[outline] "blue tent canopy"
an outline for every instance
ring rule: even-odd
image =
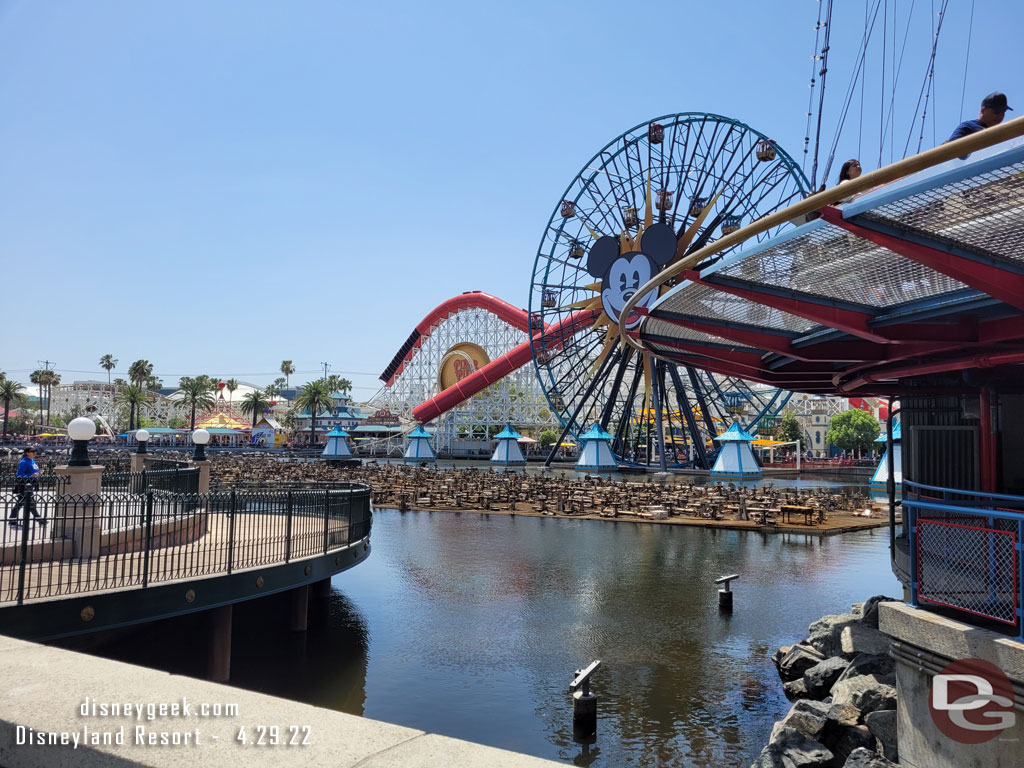
[[[493,439],[513,439],[518,440],[523,436],[508,424],[502,431],[495,435]]]

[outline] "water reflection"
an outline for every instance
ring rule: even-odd
[[[769,657],[776,647],[800,639],[811,621],[874,594],[900,594],[888,566],[887,534],[883,529],[835,537],[644,525],[622,522],[381,510],[375,515],[372,555],[365,563],[334,578],[328,623],[304,636],[287,633],[287,596],[266,598],[236,609],[232,684],[407,726],[585,766],[692,766],[749,765],[788,706]],[[206,634],[196,631],[155,632],[143,642],[124,642],[114,656],[139,663],[158,661],[175,671],[202,676]],[[591,682],[599,701],[598,739],[590,746],[573,741],[569,685],[573,672],[596,658],[604,663]],[[736,572],[734,613],[718,612],[715,578]]]
[[[797,640],[811,620],[875,593],[897,591],[887,565],[885,535],[865,533],[832,538],[559,519],[381,511],[375,521],[373,558],[334,581],[364,614],[371,631],[366,710],[368,716],[583,765],[706,766],[752,762],[775,720],[788,708],[769,658],[776,647]],[[573,742],[568,684],[574,670],[598,657],[604,662],[592,685],[600,699],[598,742],[590,747]],[[717,612],[715,577],[738,571],[735,613]]]

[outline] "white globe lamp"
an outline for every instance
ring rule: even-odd
[[[200,428],[193,431],[192,436],[192,441],[195,447],[192,459],[195,461],[206,461],[205,447],[209,442],[211,437],[209,431],[203,428]]]
[[[91,465],[88,453],[88,443],[96,435],[96,426],[92,419],[84,417],[74,418],[68,425],[67,432],[73,443],[72,451],[68,462],[68,466],[86,467]]]

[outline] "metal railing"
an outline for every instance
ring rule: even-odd
[[[903,506],[908,534],[910,604],[918,608],[923,603],[937,604],[996,622],[1016,627],[1019,639],[1024,640],[1024,607],[1020,591],[1024,582],[1024,559],[1020,555],[1021,543],[1024,539],[1024,497],[993,493],[976,492],[925,485],[904,480],[903,488]]]
[[[104,489],[128,491],[132,493],[142,493],[148,490],[159,490],[182,494],[197,494],[199,490],[199,468],[173,468],[165,469],[149,469],[138,472],[104,472],[101,477],[101,484]]]
[[[99,495],[17,494],[0,490],[0,506],[6,517],[0,530],[0,604],[67,596],[91,591],[146,587],[168,581],[229,574],[242,570],[288,563],[345,548],[369,535],[372,518],[370,488],[354,484],[348,489],[249,491],[217,491],[205,494],[169,492],[151,487],[142,494],[125,489],[106,489]],[[11,524],[12,513],[17,516],[17,524]]]

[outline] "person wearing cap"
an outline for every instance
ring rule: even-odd
[[[1000,92],[993,92],[985,97],[982,102],[979,118],[975,120],[969,120],[961,123],[954,131],[946,143],[982,130],[997,125],[1003,121],[1006,111],[1013,111],[1008,105],[1006,95]]]
[[[35,459],[36,449],[32,446],[27,446],[23,452],[23,456],[18,465],[16,475],[16,484],[15,489],[18,495],[18,499],[11,513],[9,520],[11,525],[18,525],[18,515],[23,505],[30,511],[35,519],[42,519],[37,510],[34,495],[34,486],[40,471]]]

